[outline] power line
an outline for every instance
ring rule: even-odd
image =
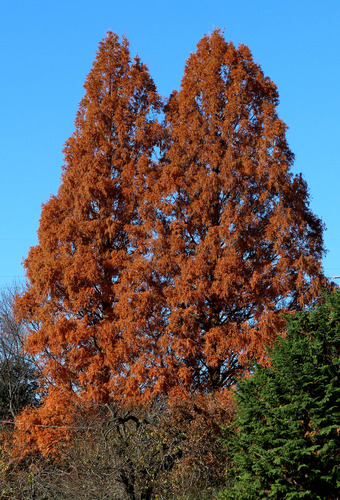
[[[30,427],[49,428],[58,429],[62,429],[81,430],[94,429],[94,427],[85,427],[65,426],[50,425],[36,424],[32,424],[19,422],[11,421],[4,421],[0,420],[0,423],[4,424],[13,425],[22,425]]]

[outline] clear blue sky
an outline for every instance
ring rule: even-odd
[[[1,66],[0,92],[1,100],[1,161],[0,207],[1,221],[0,248],[0,287],[11,283],[14,276],[23,276],[22,261],[31,246],[36,244],[41,206],[58,188],[63,160],[62,153],[63,144],[72,132],[75,115],[83,92],[83,82],[92,65],[99,42],[109,30],[128,37],[133,56],[136,52],[147,65],[160,93],[164,96],[179,87],[185,61],[203,35],[217,27],[225,28],[225,39],[247,44],[266,75],[277,84],[280,95],[279,116],[289,125],[288,140],[296,158],[293,172],[301,172],[309,185],[312,209],[326,223],[325,241],[328,253],[323,262],[326,276],[340,275],[339,236],[340,162],[339,158],[340,74],[340,45],[339,40],[340,0],[285,0],[194,0],[137,0],[2,0],[1,5],[0,34]]]

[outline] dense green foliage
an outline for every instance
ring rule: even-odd
[[[255,366],[254,375],[240,382],[237,393],[238,406],[237,433],[227,442],[232,444],[235,467],[228,477],[233,483],[232,491],[225,492],[225,498],[256,499],[260,498],[291,499],[336,499],[339,486],[339,471],[337,464],[339,457],[339,408],[340,396],[339,377],[340,315],[340,292],[326,295],[324,304],[312,310],[297,313],[288,318],[288,333],[286,338],[280,339],[274,348],[269,350],[271,367]]]

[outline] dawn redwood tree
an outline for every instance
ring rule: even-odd
[[[133,301],[133,308],[126,308],[125,324],[131,335],[130,351],[134,354],[135,384],[135,391],[178,393],[182,391],[218,391],[229,386],[252,356],[263,363],[265,356],[264,344],[270,344],[285,327],[281,312],[301,309],[319,296],[321,283],[325,284],[320,262],[323,254],[322,222],[310,211],[307,185],[300,175],[294,177],[290,170],[294,159],[285,137],[287,127],[277,115],[278,93],[275,85],[253,60],[248,47],[241,45],[236,49],[232,43],[227,43],[218,29],[210,35],[203,37],[186,64],[180,90],[172,93],[165,108],[165,122],[168,140],[164,142],[162,171],[153,191],[153,208],[148,215],[153,221],[152,257],[130,275],[130,284],[125,284],[126,306]]]
[[[85,93],[76,121],[76,131],[66,143],[64,172],[58,194],[50,199],[43,208],[39,231],[39,244],[31,250],[26,261],[28,288],[17,304],[22,317],[33,324],[26,348],[41,364],[44,379],[41,407],[21,417],[32,423],[66,423],[74,420],[78,402],[87,405],[104,404],[119,398],[127,400],[150,399],[160,395],[180,395],[220,391],[231,384],[250,358],[265,359],[263,344],[270,344],[284,328],[281,312],[301,308],[318,297],[323,278],[320,261],[323,254],[322,223],[309,209],[307,187],[301,176],[293,177],[290,170],[294,158],[285,139],[286,126],[277,116],[278,93],[275,86],[253,61],[248,48],[242,45],[237,49],[217,30],[201,40],[187,62],[180,90],[172,93],[164,110],[165,123],[162,127],[154,114],[161,110],[159,98],[147,70],[138,58],[131,63],[127,42],[110,33],[101,44],[92,70],[85,83]],[[36,433],[44,447],[48,431]]]
[[[161,138],[161,128],[156,115],[162,103],[147,69],[137,56],[132,62],[127,41],[110,32],[100,44],[95,61],[84,85],[85,91],[75,122],[75,131],[65,144],[65,162],[59,192],[43,206],[38,234],[40,243],[31,249],[25,263],[28,282],[26,291],[17,301],[18,314],[32,325],[26,348],[39,361],[43,376],[42,382],[43,396],[41,407],[26,417],[37,423],[65,423],[65,415],[72,413],[70,407],[78,401],[100,404],[108,403],[110,391],[109,386],[112,369],[119,373],[119,333],[115,326],[115,285],[119,282],[122,271],[133,258],[138,236],[141,241],[139,206],[155,172],[155,148]]]

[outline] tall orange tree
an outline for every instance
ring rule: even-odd
[[[86,91],[79,108],[75,123],[75,131],[65,144],[65,162],[59,192],[43,206],[38,234],[40,243],[31,249],[25,263],[28,281],[27,290],[17,302],[18,313],[33,324],[26,345],[31,354],[35,355],[43,373],[43,406],[33,414],[37,423],[65,423],[66,408],[78,400],[105,404],[109,399],[109,385],[112,368],[119,374],[119,333],[115,326],[116,285],[119,281],[122,272],[133,258],[136,247],[137,234],[141,239],[141,209],[143,197],[156,171],[155,149],[161,137],[161,128],[156,116],[162,104],[147,69],[137,56],[132,62],[126,38],[120,41],[116,34],[109,33],[100,44],[95,61],[84,86]]]
[[[294,157],[287,144],[285,135],[287,127],[277,115],[278,93],[275,85],[254,61],[248,48],[242,45],[237,48],[226,42],[220,31],[216,30],[211,35],[203,37],[186,64],[180,90],[172,94],[165,108],[165,119],[169,139],[163,151],[164,168],[153,192],[154,202],[150,217],[153,221],[152,260],[144,265],[144,277],[137,271],[126,289],[126,305],[132,291],[136,291],[133,312],[134,321],[125,321],[132,333],[136,372],[140,379],[135,388],[144,387],[152,394],[160,392],[200,392],[221,390],[231,384],[252,356],[264,362],[264,345],[272,343],[283,327],[282,312],[302,308],[317,297],[324,279],[320,262],[323,254],[322,222],[310,211],[307,185],[301,176],[293,176],[291,169]],[[153,306],[140,300],[137,291],[143,290],[144,296],[152,297]],[[145,362],[142,355],[150,349],[154,354]],[[142,319],[138,330],[137,311]],[[141,344],[139,355],[136,338]]]
[[[42,406],[21,418],[35,424],[72,422],[73,402],[103,404],[117,398],[146,399],[162,394],[178,395],[219,391],[229,386],[252,356],[264,362],[264,344],[270,344],[283,329],[282,312],[302,308],[317,297],[324,279],[320,262],[323,254],[322,223],[310,210],[307,187],[302,178],[291,174],[293,158],[285,137],[286,126],[277,116],[278,93],[276,87],[253,60],[247,46],[233,47],[217,29],[210,36],[204,36],[187,62],[180,90],[173,92],[164,109],[165,122],[162,127],[155,116],[161,109],[160,101],[146,67],[137,59],[131,61],[127,42],[110,33],[101,44],[93,67],[85,83],[85,93],[76,120],[76,131],[66,143],[64,172],[59,192],[43,206],[39,232],[39,244],[31,249],[25,264],[29,285],[17,304],[21,315],[33,325],[25,346],[40,364],[44,378]],[[38,431],[35,438],[46,444],[46,434]]]

